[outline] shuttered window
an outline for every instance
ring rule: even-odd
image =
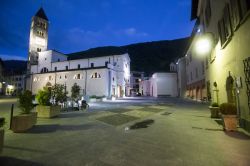
[[[242,19],[240,4],[240,0],[230,0],[230,10],[231,10],[230,14],[232,26],[232,29],[235,30],[237,29],[240,23],[241,18]]]

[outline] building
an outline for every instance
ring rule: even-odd
[[[237,105],[239,121],[240,126],[250,132],[250,80],[249,76],[250,66],[250,49],[249,45],[250,39],[250,35],[249,31],[250,27],[250,0],[192,0],[192,19],[196,19],[199,20],[199,26],[202,27],[200,36],[209,38],[213,47],[210,53],[206,54],[207,62],[205,82],[210,83],[208,87],[212,94],[212,101],[222,103],[227,102],[234,103]]]
[[[138,95],[140,87],[140,83],[143,79],[144,81],[144,72],[135,71],[131,71],[130,80],[130,95]]]
[[[150,84],[151,86],[150,78],[148,77],[144,77],[144,78],[139,84],[139,93],[143,96],[150,96]]]
[[[178,97],[182,97],[182,98],[186,97],[186,89],[187,85],[186,74],[187,76],[186,71],[186,57],[181,57],[183,58],[178,59],[177,66],[177,77],[178,93]]]
[[[76,82],[81,88],[81,95],[93,96],[91,95],[111,97],[111,96],[122,97],[129,93],[130,67],[130,59],[127,53],[119,55],[97,55],[99,56],[86,55],[78,56],[81,58],[75,58],[70,55],[66,55],[54,50],[47,50],[48,40],[48,19],[42,8],[41,8],[32,19],[30,34],[29,55],[28,64],[29,76],[28,74],[27,88],[31,90],[33,94],[35,94],[44,87],[50,87],[56,84],[63,84],[66,90],[71,94],[71,88]],[[81,55],[80,51],[77,55]]]
[[[0,95],[3,95],[5,90],[5,84],[4,86],[5,82],[3,74],[4,64],[1,58],[0,59]]]
[[[196,100],[202,100],[207,99],[207,93],[205,77],[205,63],[206,59],[205,56],[202,56],[198,54],[195,48],[195,42],[197,38],[200,34],[201,32],[201,28],[199,25],[199,21],[197,21],[193,29],[193,31],[191,37],[191,41],[185,56],[186,68],[186,90],[187,88],[186,96]]]
[[[178,96],[177,87],[177,74],[175,73],[168,73],[164,72],[166,73],[155,73],[149,78],[145,79],[140,82],[140,90],[139,92],[144,96],[163,97],[169,96],[170,97],[176,97]]]
[[[7,86],[6,91],[6,95],[16,95],[21,92],[25,89],[25,74],[14,74],[6,76],[5,77],[5,78]]]

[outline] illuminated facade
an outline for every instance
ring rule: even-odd
[[[61,84],[65,86],[65,90],[71,94],[71,87],[76,83],[81,87],[81,95],[93,96],[91,95],[111,97],[111,96],[122,97],[128,94],[129,90],[130,66],[130,59],[128,54],[126,53],[119,55],[82,55],[76,59],[72,56],[64,54],[54,50],[47,50],[48,40],[48,19],[43,10],[41,8],[32,19],[32,23],[30,32],[30,36],[28,72],[29,74],[27,81],[27,86],[26,88],[31,90],[34,95],[45,86],[50,87],[56,84]]]
[[[244,128],[248,131],[250,131],[250,80],[249,76],[250,66],[250,49],[249,45],[250,39],[250,35],[249,31],[250,27],[250,0],[194,0],[192,2],[192,19],[199,19],[199,25],[202,29],[202,34],[209,33],[213,35],[214,44],[211,53],[206,55],[207,63],[205,80],[210,85],[208,88],[212,95],[212,101],[221,103],[228,102],[237,104],[238,115],[240,122],[240,126]],[[216,97],[216,93],[218,93],[218,98]]]

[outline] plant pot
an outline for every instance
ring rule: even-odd
[[[219,118],[220,116],[219,115],[220,111],[218,110],[220,110],[219,107],[215,107],[209,106],[209,107],[211,114],[211,118]]]
[[[46,106],[38,105],[36,108],[36,112],[38,113],[38,117],[41,118],[52,118],[58,116],[60,113],[61,107],[59,106]]]
[[[0,154],[2,152],[4,141],[4,129],[1,129],[0,127]]]
[[[25,132],[27,130],[31,128],[36,124],[37,120],[37,113],[35,112],[33,112],[29,114],[24,114],[13,116],[12,120],[11,129],[13,132],[17,133],[21,132]]]
[[[223,126],[226,131],[236,131],[237,129],[237,116],[235,115],[222,115],[223,120],[224,124],[224,126]]]
[[[89,102],[96,102],[98,100],[95,98],[91,98],[90,97]]]

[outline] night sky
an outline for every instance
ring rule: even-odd
[[[54,49],[64,53],[70,53],[84,50],[95,47],[104,46],[118,46],[141,42],[164,40],[169,40],[186,37],[190,35],[192,30],[193,24],[190,20],[191,0],[42,0],[0,0],[0,57],[3,59],[19,59],[26,60],[28,51],[29,31],[32,17],[42,5],[50,22],[49,29],[49,49]]]

